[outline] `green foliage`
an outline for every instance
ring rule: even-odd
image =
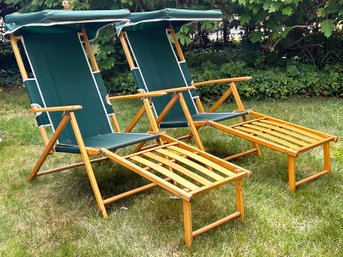
[[[245,27],[246,37],[250,39],[252,43],[260,43],[263,49],[270,51],[275,51],[276,46],[281,49],[288,49],[296,47],[308,47],[303,41],[311,41],[312,44],[318,40],[321,45],[326,39],[322,37],[314,37],[319,32],[327,38],[331,37],[335,32],[340,33],[341,31],[338,26],[343,19],[343,0],[320,0],[316,1],[298,0],[233,0],[238,5],[242,7],[236,11],[239,16],[240,25]]]
[[[312,96],[343,96],[343,69],[338,65],[327,66],[323,69],[319,69],[312,65],[308,65],[293,61],[288,61],[282,66],[268,66],[260,67],[257,65],[254,67],[249,66],[246,61],[237,61],[233,59],[223,63],[218,63],[216,59],[218,54],[209,52],[210,53],[193,56],[191,64],[198,64],[191,67],[195,81],[203,81],[215,79],[244,76],[253,76],[251,81],[239,83],[239,90],[240,94],[243,99],[254,99],[258,100],[273,99],[284,99],[295,96],[303,96],[307,97]],[[209,101],[213,101],[219,98],[227,88],[228,85],[213,85],[215,86],[200,87],[199,91],[202,97]],[[207,61],[202,63],[205,58]]]
[[[335,21],[331,19],[329,19],[322,21],[320,24],[320,30],[326,37],[330,37],[334,28],[335,28]]]
[[[18,86],[22,84],[22,80],[20,75],[17,71],[16,69],[11,69],[3,70],[5,69],[0,69],[0,93],[1,91],[1,87],[6,88],[14,87]]]

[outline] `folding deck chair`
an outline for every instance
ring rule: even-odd
[[[31,103],[31,112],[35,113],[45,147],[37,163],[27,179],[31,180],[38,176],[65,170],[84,165],[98,206],[103,217],[107,217],[106,205],[120,199],[158,185],[183,200],[185,244],[190,247],[193,237],[236,218],[244,216],[242,189],[242,178],[248,176],[250,172],[190,146],[163,134],[158,133],[158,128],[149,105],[149,98],[163,95],[163,92],[132,95],[130,98],[142,98],[153,129],[150,133],[129,133],[121,132],[110,102],[123,97],[108,97],[89,40],[95,38],[100,28],[128,19],[129,12],[125,10],[101,11],[63,11],[49,10],[30,14],[14,14],[6,16],[6,34],[9,38]],[[233,181],[236,188],[236,211],[226,217],[195,231],[192,230],[191,201],[194,197]],[[91,163],[111,160],[129,169],[147,179],[152,183],[103,200]],[[38,172],[48,155],[55,152],[81,154],[82,162]],[[117,149],[152,140],[158,141],[147,149],[124,156],[120,156],[113,152]],[[28,59],[33,76],[29,78],[16,41],[21,41]],[[50,139],[46,130],[47,125],[51,127],[53,133]]]
[[[259,144],[288,155],[288,165],[289,187],[292,191],[296,189],[296,186],[330,172],[330,164],[329,141],[336,141],[337,137],[267,116],[244,108],[237,90],[237,82],[248,80],[252,77],[242,77],[221,79],[194,83],[192,79],[175,32],[179,31],[181,26],[192,21],[201,21],[205,20],[220,21],[222,16],[221,11],[215,10],[200,11],[196,10],[166,9],[158,11],[139,13],[131,13],[130,23],[117,25],[117,29],[120,34],[120,39],[133,76],[139,89],[149,93],[160,90],[170,93],[166,96],[153,99],[152,104],[160,128],[167,128],[190,127],[190,134],[182,137],[189,139],[193,136],[198,148],[205,150],[197,129],[206,126],[210,126],[228,133],[248,140],[253,143],[253,148],[224,159],[229,160],[254,152],[260,155]],[[301,153],[318,146],[324,146],[324,170],[304,179],[296,182],[295,163],[296,157]],[[206,112],[196,91],[197,87],[220,83],[231,84],[221,98]],[[238,109],[230,112],[215,112],[218,107],[232,94],[237,105]],[[244,122],[231,126],[224,125],[217,122],[241,116]],[[126,131],[130,131],[142,114],[140,110]],[[252,120],[247,119],[252,116]]]

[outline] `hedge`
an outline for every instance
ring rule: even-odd
[[[195,50],[186,55],[190,69],[195,81],[202,81],[222,78],[242,76],[253,76],[251,81],[239,83],[239,93],[243,99],[253,99],[257,100],[272,99],[285,99],[296,95],[305,97],[318,96],[328,96],[343,97],[343,65],[328,65],[323,68],[318,68],[312,65],[303,64],[296,60],[266,58],[265,56],[251,52],[230,50]],[[113,69],[104,71],[103,74],[106,86],[110,93],[116,95],[133,93],[137,92],[135,83],[132,76],[128,70],[128,64],[121,61],[115,65]],[[22,84],[20,76],[17,68],[3,69],[0,68],[0,87],[10,87]],[[200,87],[199,92],[203,99],[207,101],[212,101],[218,98],[226,89],[228,85],[217,85]]]
[[[339,97],[343,96],[343,69],[342,65],[328,65],[322,68],[307,64],[303,64],[296,60],[265,60],[263,56],[245,53],[244,57],[240,54],[230,51],[194,51],[188,54],[188,62],[194,81],[202,81],[223,78],[242,76],[253,76],[251,81],[239,83],[239,93],[243,99],[254,99],[258,100],[271,99],[285,99],[296,95],[305,97],[316,96],[332,96]],[[131,93],[136,92],[134,80],[129,72],[124,71],[120,73],[110,73],[105,74],[105,79],[107,87],[112,93],[117,94]],[[215,100],[227,89],[227,85],[218,85],[214,86],[204,86],[199,88],[200,95],[207,101]]]

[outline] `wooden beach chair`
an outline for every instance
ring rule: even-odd
[[[288,174],[289,180],[288,185],[291,190],[295,190],[299,185],[330,172],[330,163],[329,142],[338,140],[336,136],[330,135],[249,110],[245,109],[237,90],[237,82],[250,80],[251,77],[228,78],[201,82],[193,82],[184,56],[176,34],[183,25],[192,21],[220,21],[222,14],[217,10],[200,11],[196,10],[164,9],[164,10],[141,13],[131,13],[130,22],[116,27],[132,73],[139,89],[145,92],[152,92],[162,90],[169,95],[153,99],[152,104],[160,128],[170,128],[189,127],[191,133],[182,137],[184,139],[189,139],[193,137],[197,145],[201,150],[205,149],[198,131],[202,126],[211,126],[227,133],[241,137],[252,142],[253,148],[224,159],[229,160],[254,152],[260,155],[259,144],[288,155]],[[296,157],[301,153],[322,145],[324,149],[324,169],[307,178],[297,181],[295,167]],[[228,87],[223,96],[206,112],[195,88],[202,86],[225,83]],[[215,112],[218,108],[232,94],[237,105],[237,110],[224,112]],[[238,117],[242,118],[243,122],[230,126],[224,125],[218,122]],[[130,131],[142,114],[141,110],[126,131]]]
[[[37,163],[28,177],[29,181],[39,176],[74,168],[84,166],[101,214],[104,218],[108,217],[105,206],[115,201],[139,192],[158,186],[179,197],[183,201],[184,223],[184,239],[187,246],[191,245],[194,237],[238,217],[244,219],[242,187],[242,179],[251,173],[248,171],[158,132],[158,128],[149,104],[151,97],[161,97],[165,92],[148,93],[126,96],[132,98],[142,98],[152,129],[151,133],[133,133],[121,132],[110,102],[124,97],[108,97],[102,79],[90,42],[102,27],[112,25],[117,22],[127,20],[129,12],[125,10],[99,11],[47,11],[24,14],[13,14],[6,17],[6,35],[10,40],[31,104],[31,112],[36,114],[36,119],[45,147]],[[192,222],[191,201],[199,195],[229,183],[234,183],[236,190],[236,210],[231,214],[200,229],[193,231]],[[148,180],[150,184],[104,199],[101,194],[93,169],[92,163],[111,160],[127,168]],[[81,154],[82,162],[42,171],[40,170],[47,157],[52,153]],[[136,151],[124,157],[113,152],[117,149],[153,140],[158,141],[143,151]],[[29,78],[17,43],[22,43],[32,74]],[[50,138],[45,127],[51,127],[52,133]]]

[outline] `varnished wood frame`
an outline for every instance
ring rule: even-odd
[[[161,135],[161,139],[156,142],[161,146],[152,146],[151,150],[164,147],[163,141],[176,147],[174,151],[178,149],[183,149],[183,154],[189,154],[203,158],[208,166],[214,165],[225,173],[230,174],[234,174],[235,177],[222,180],[215,183],[207,183],[205,179],[200,179],[195,175],[192,177],[206,183],[204,187],[197,189],[196,187],[191,194],[186,190],[176,190],[170,178],[154,180],[153,174],[146,171],[154,168],[154,166],[148,166],[141,168],[126,159],[142,153],[152,157],[149,150],[146,150],[122,157],[106,149],[97,149],[85,147],[83,140],[74,112],[82,109],[82,106],[77,105],[73,106],[60,106],[39,108],[34,105],[29,111],[33,113],[40,112],[63,112],[62,119],[50,139],[49,139],[45,129],[41,131],[45,147],[35,166],[27,178],[31,180],[36,177],[77,167],[84,165],[98,206],[101,214],[104,218],[108,217],[105,205],[126,197],[151,188],[158,185],[181,197],[184,205],[184,238],[186,246],[191,246],[194,237],[231,220],[239,217],[243,220],[244,214],[242,188],[242,177],[250,176],[251,172],[217,158],[165,135]],[[192,225],[191,202],[192,198],[203,193],[215,188],[233,181],[236,186],[236,211],[228,216],[195,231],[192,230]],[[132,170],[153,182],[149,184],[106,199],[102,198],[94,173],[91,163],[107,160],[113,160]],[[63,130],[70,121],[80,152],[83,162],[73,164],[44,171],[39,171],[53,149],[56,142]],[[165,91],[157,94],[153,94],[141,92],[138,98],[143,98],[143,106],[127,129],[129,131],[146,111],[151,125],[151,133],[158,133],[158,127],[150,105],[150,100],[148,97],[164,95]],[[27,75],[16,41],[22,39],[17,36],[10,35],[11,42],[22,77],[26,79]],[[86,34],[83,32],[79,34],[84,38],[86,47],[91,58],[91,64],[94,70],[99,70]],[[165,159],[156,159],[162,161],[161,166],[169,164],[170,172],[172,172],[172,168],[182,169],[173,163],[173,160],[166,156]],[[89,155],[98,155],[102,153],[107,156],[90,160]],[[124,98],[117,97],[113,97],[108,100],[119,100]],[[182,168],[186,174],[191,172]],[[185,158],[181,156],[175,155],[179,158]],[[210,168],[207,172],[211,172]]]
[[[302,147],[294,151],[288,149],[286,150],[278,145],[271,142],[257,140],[246,133],[239,133],[231,128],[230,126],[225,126],[217,122],[209,121],[194,122],[190,114],[184,99],[180,91],[174,90],[174,95],[165,108],[157,118],[157,124],[159,124],[168,113],[176,102],[179,101],[184,112],[190,129],[190,134],[185,136],[179,137],[183,139],[189,139],[193,137],[199,149],[204,150],[204,148],[198,130],[203,126],[210,126],[251,141],[253,145],[252,149],[224,158],[226,160],[230,160],[252,153],[256,153],[257,155],[261,155],[261,151],[258,145],[259,144],[266,146],[280,152],[286,153],[288,156],[288,175],[289,179],[288,186],[291,191],[295,190],[297,186],[317,178],[323,175],[329,174],[331,165],[330,164],[330,155],[329,142],[332,141],[336,142],[338,137],[316,131],[290,123],[287,123],[301,130],[317,134],[322,137],[322,140],[316,144]],[[321,145],[323,145],[324,153],[324,170],[299,181],[296,181],[296,157],[301,153]],[[253,77],[247,76],[248,77],[229,78],[192,83],[192,87],[197,87],[222,83],[230,83],[230,85],[224,93],[208,111],[209,112],[215,112],[225,101],[232,94],[237,106],[237,112],[242,112],[246,110],[242,102],[237,89],[237,82],[251,80]],[[166,30],[171,36],[176,49],[176,52],[180,62],[185,60],[185,59],[180,45],[172,25]],[[136,68],[125,37],[125,32],[121,32],[120,39],[127,59],[131,69]],[[256,119],[263,117],[273,119],[273,118],[266,115],[250,111],[249,116],[247,115],[242,116],[243,122],[248,122],[249,118]],[[204,108],[199,97],[194,100],[200,113],[205,113]]]

